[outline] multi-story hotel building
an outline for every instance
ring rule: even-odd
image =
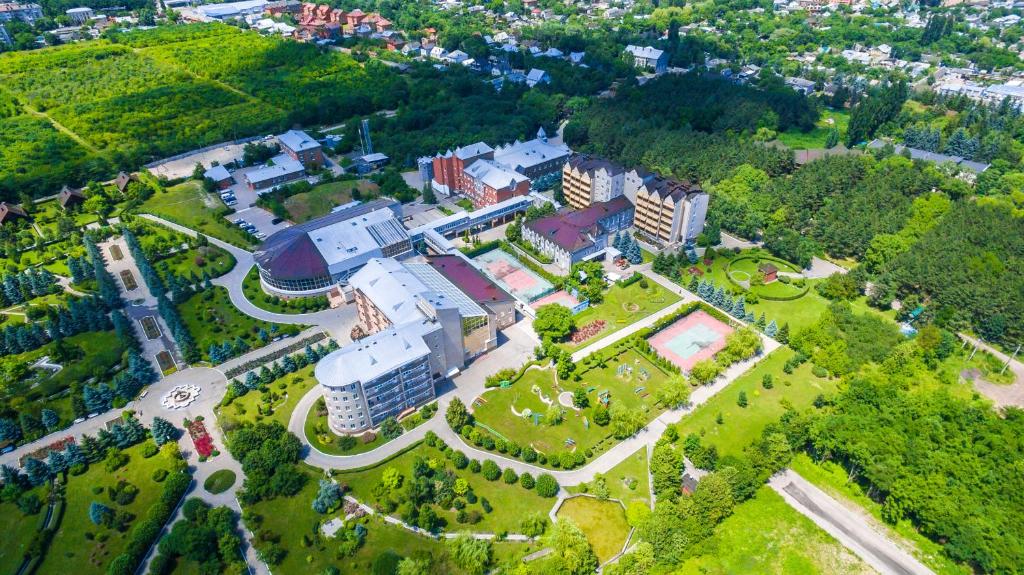
[[[603,159],[581,155],[574,157],[564,164],[562,175],[562,187],[563,195],[569,205],[575,209],[583,209],[597,202],[607,202],[624,194],[624,177],[626,171],[623,167]]]
[[[378,426],[385,419],[421,405],[435,397],[434,384],[462,368],[467,360],[495,347],[502,308],[484,309],[475,296],[465,293],[434,265],[425,261],[409,261],[402,263],[389,258],[371,260],[351,278],[360,327],[370,335],[330,354],[318,363],[314,374],[324,389],[330,427],[337,433],[359,433]],[[501,295],[485,292],[497,299]]]
[[[678,181],[640,170],[633,170],[625,175],[625,194],[635,206],[634,227],[651,241],[661,245],[684,244],[693,242],[703,230],[708,204],[708,194],[695,184]]]

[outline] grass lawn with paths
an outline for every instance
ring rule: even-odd
[[[236,337],[241,337],[253,350],[267,344],[259,339],[258,333],[261,328],[272,337],[279,335],[299,333],[305,326],[280,325],[255,319],[237,310],[231,302],[227,290],[220,286],[213,286],[211,290],[200,291],[178,306],[179,313],[196,342],[204,360],[209,360],[208,352],[211,344],[221,345],[226,342],[234,342]],[[279,330],[272,334],[272,328],[275,324]]]
[[[817,378],[811,372],[812,366],[810,362],[805,362],[790,374],[783,372],[784,363],[796,353],[789,347],[780,347],[742,375],[727,387],[681,420],[676,426],[681,440],[691,433],[700,434],[702,443],[714,445],[720,455],[742,455],[743,449],[758,438],[768,424],[778,421],[788,406],[801,411],[811,406],[816,396],[820,394],[829,395],[837,390],[839,379]],[[740,391],[747,393],[748,405],[744,409],[736,404]],[[765,389],[761,381],[766,374],[773,376],[772,389]],[[722,414],[723,424],[716,424],[717,415]]]
[[[334,477],[339,484],[347,485],[353,497],[371,506],[379,502],[373,493],[373,488],[380,480],[385,470],[390,467],[399,471],[404,478],[403,482],[412,480],[412,465],[415,458],[420,457],[428,461],[435,461],[439,469],[444,468],[452,469],[458,478],[465,478],[478,498],[486,498],[494,509],[491,513],[484,512],[479,500],[474,504],[467,504],[465,509],[479,511],[484,517],[475,525],[457,523],[455,510],[442,510],[435,505],[434,509],[440,517],[447,521],[446,531],[456,532],[467,530],[474,532],[485,532],[506,531],[510,533],[519,532],[521,521],[531,514],[547,515],[553,506],[556,499],[540,497],[534,489],[528,490],[518,484],[508,485],[500,478],[495,481],[488,481],[481,473],[472,473],[469,469],[457,470],[441,451],[424,443],[420,443],[413,448],[374,466],[360,470],[336,472]]]
[[[647,505],[649,501],[649,471],[647,452],[647,448],[642,448],[635,452],[604,474],[610,498],[621,500],[626,506],[635,501]],[[571,493],[584,493],[580,486],[574,486],[566,489]]]
[[[654,402],[655,392],[670,376],[630,348],[609,361],[605,368],[595,367],[580,375],[580,381],[561,382],[561,388],[556,388],[555,370],[533,368],[526,371],[522,378],[506,389],[495,388],[483,393],[481,402],[472,409],[478,422],[524,447],[530,445],[539,452],[550,455],[569,451],[565,440],[572,439],[578,450],[592,449],[595,456],[618,442],[610,436],[609,427],[602,427],[593,423],[594,413],[599,402],[599,392],[610,391],[611,403],[620,402],[629,408],[643,410],[648,421],[662,411]],[[532,389],[537,386],[554,405],[558,405],[558,393],[562,390],[572,392],[579,386],[588,389],[589,406],[577,412],[571,408],[563,408],[563,422],[553,426],[545,424],[543,420],[549,408]],[[522,415],[527,409],[540,415],[540,422],[535,425],[532,417],[517,416],[512,410],[513,406]],[[618,366],[625,364],[633,368],[632,375],[617,376]],[[640,367],[650,374],[649,380],[641,380]],[[641,393],[634,392],[637,387],[645,387]],[[584,417],[589,423],[589,430],[584,422]]]
[[[571,350],[585,346],[649,316],[679,301],[681,298],[653,280],[645,279],[624,287],[614,284],[605,291],[603,302],[587,308],[575,316],[575,323],[578,329],[596,320],[603,320],[607,323],[604,328],[593,336],[579,343],[566,342],[561,345],[565,348]],[[647,288],[641,287],[646,282]]]
[[[159,468],[171,470],[171,462],[163,452],[147,459],[142,456],[142,444],[123,450],[131,458],[126,465],[113,472],[106,471],[103,462],[91,465],[84,475],[69,477],[66,492],[66,507],[62,522],[52,541],[46,556],[39,567],[37,573],[74,573],[78,575],[104,574],[111,560],[123,551],[132,528],[144,517],[150,506],[158,500],[163,490],[163,484],[153,480],[153,473]],[[89,507],[94,500],[116,510],[125,510],[136,516],[124,533],[94,525],[89,518]],[[106,493],[96,494],[94,490],[115,486],[120,479],[126,480],[140,490],[130,505],[119,505],[113,502]],[[95,541],[86,539],[86,532],[96,534]],[[100,533],[108,538],[103,542],[99,541]]]
[[[36,515],[26,515],[22,513],[14,502],[0,502],[0,528],[4,534],[3,543],[0,547],[0,573],[11,574],[16,573],[23,560],[23,554],[27,549],[42,522],[45,518],[47,505],[46,498],[47,488],[41,487],[34,490],[43,502],[43,508]]]
[[[138,213],[149,213],[245,249],[251,249],[256,242],[255,238],[232,224],[225,218],[226,208],[219,199],[206,193],[202,188],[202,184],[192,179],[180,184],[160,189],[139,208]]]

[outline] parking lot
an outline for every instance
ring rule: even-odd
[[[258,207],[252,207],[238,210],[233,214],[226,216],[227,221],[234,223],[239,217],[256,228],[256,233],[260,233],[268,237],[274,233],[291,225],[288,221],[283,220],[275,224],[273,220],[278,219],[270,212]]]

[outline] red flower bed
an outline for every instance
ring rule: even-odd
[[[60,452],[64,451],[69,444],[76,443],[75,439],[71,436],[67,436],[48,445],[40,448],[30,453],[25,455],[20,459],[20,463],[23,465],[26,460],[30,458],[38,459],[42,461],[46,459],[51,451],[55,451]]]
[[[606,322],[605,320],[596,320],[579,328],[572,333],[571,338],[572,343],[579,343],[588,339],[594,336],[604,329]]]
[[[214,448],[212,438],[207,431],[203,421],[198,420],[186,423],[187,428],[192,439],[197,452],[201,457],[208,458],[213,454]]]

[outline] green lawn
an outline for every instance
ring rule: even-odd
[[[649,482],[647,448],[641,448],[604,474],[610,498],[621,500],[626,506],[635,501],[649,505]],[[575,486],[566,489],[572,493],[584,493],[580,486]]]
[[[735,507],[734,514],[717,526],[712,537],[700,545],[698,555],[690,559],[674,572],[678,575],[727,575],[745,573],[756,573],[760,575],[829,575],[839,573],[846,575],[867,575],[876,573],[873,569],[808,519],[797,512],[766,485],[760,489],[754,498]]]
[[[19,232],[19,238],[24,237],[32,238],[17,242],[21,248],[31,248],[9,257],[0,257],[0,273],[16,273],[30,267],[41,266],[58,275],[69,276],[70,273],[66,265],[67,256],[81,256],[85,254],[85,248],[81,241],[72,242],[70,238],[42,246],[32,247],[37,238],[30,228],[25,228],[26,231]]]
[[[474,406],[474,415],[479,423],[522,446],[530,445],[539,452],[549,455],[569,451],[565,440],[573,439],[578,450],[592,450],[595,456],[615,443],[607,427],[600,427],[593,423],[593,414],[599,402],[599,392],[610,391],[611,402],[620,402],[630,408],[646,411],[648,421],[662,410],[654,404],[654,394],[669,376],[633,350],[628,350],[608,361],[605,368],[596,367],[580,375],[581,382],[564,382],[557,388],[554,371],[550,369],[529,369],[522,378],[506,389],[496,388],[482,394],[483,401]],[[581,410],[578,416],[574,409],[563,408],[564,416],[561,423],[550,427],[542,421],[549,407],[532,390],[535,385],[557,406],[557,394],[562,390],[571,392],[578,387],[587,388],[590,406]],[[532,417],[518,416],[512,411],[513,406],[522,415],[528,410],[540,414],[540,422],[536,425]],[[623,364],[633,367],[633,374],[617,376],[618,366]],[[650,379],[642,380],[640,367],[648,372]],[[638,393],[633,390],[639,387],[646,388]]]
[[[585,534],[599,560],[603,564],[621,551],[626,542],[630,530],[622,505],[613,501],[604,501],[591,497],[584,496],[567,499],[562,505],[557,514],[558,519],[568,519],[574,522]]]
[[[42,408],[47,407],[56,410],[63,421],[70,422],[74,417],[70,408],[70,402],[55,398],[50,400],[45,399],[64,390],[76,383],[82,383],[94,376],[105,376],[114,368],[119,365],[123,351],[113,330],[103,332],[87,332],[66,338],[64,342],[78,350],[79,358],[65,363],[62,370],[51,376],[46,372],[35,372],[40,378],[28,377],[18,382],[5,382],[0,388],[0,394],[8,398],[25,398],[27,408],[37,415]],[[55,344],[51,342],[38,349],[7,358],[12,361],[30,363],[45,355],[51,355]]]
[[[326,412],[320,410],[318,405],[314,403],[307,414],[304,426],[306,437],[312,447],[324,453],[335,455],[353,455],[373,450],[386,444],[389,440],[378,434],[366,433],[357,437],[355,445],[350,449],[341,449],[340,436],[329,430]],[[413,427],[405,427],[405,419],[402,426],[407,430]],[[419,419],[417,425],[426,421]]]
[[[259,502],[249,508],[262,517],[262,528],[280,536],[280,545],[288,551],[281,564],[271,567],[275,573],[320,573],[329,566],[340,568],[343,573],[371,573],[374,560],[385,552],[404,556],[429,555],[433,558],[431,572],[461,575],[465,573],[447,559],[444,543],[388,524],[378,517],[366,518],[364,524],[368,531],[364,545],[351,557],[338,557],[336,544],[321,536],[311,547],[303,545],[303,536],[312,536],[323,522],[336,515],[319,515],[310,507],[318,489],[317,480],[321,475],[318,470],[309,470],[310,479],[304,489],[294,497]],[[512,543],[494,544],[495,557],[501,560],[508,560],[537,550],[538,546]]]
[[[373,488],[380,480],[385,470],[390,467],[395,468],[404,476],[404,481],[412,480],[412,462],[418,455],[428,461],[434,460],[437,466],[453,470],[457,477],[466,479],[474,493],[480,498],[486,498],[493,507],[493,513],[484,513],[480,502],[465,505],[467,511],[477,510],[483,514],[483,519],[475,525],[463,525],[456,522],[456,513],[453,509],[443,510],[435,506],[435,512],[448,523],[446,530],[456,532],[467,529],[476,532],[492,532],[497,531],[518,532],[522,519],[534,513],[546,516],[554,504],[554,498],[544,498],[536,494],[536,490],[528,490],[517,484],[508,486],[500,477],[497,481],[488,481],[480,473],[474,474],[468,469],[456,470],[442,452],[421,442],[415,448],[366,470],[336,472],[335,479],[340,483],[348,486],[353,496],[362,502],[372,505],[380,501],[373,493]]]
[[[602,330],[590,338],[578,343],[566,342],[561,345],[570,350],[579,348],[611,334],[656,312],[682,299],[656,282],[645,279],[625,287],[613,284],[605,293],[602,303],[586,308],[574,317],[577,329],[597,320],[603,320],[607,323]]]
[[[139,208],[139,213],[150,213],[184,226],[243,248],[250,249],[257,242],[254,238],[229,222],[224,216],[227,212],[227,208],[221,204],[219,199],[204,192],[200,183],[194,180],[189,180],[183,183],[159,190]]]
[[[225,428],[232,428],[245,422],[278,422],[287,427],[295,406],[308,391],[318,383],[313,374],[315,365],[309,365],[292,374],[286,375],[269,384],[267,392],[252,391],[241,397],[233,399],[232,404],[218,408],[218,417]]]
[[[776,320],[778,327],[788,322],[790,326],[790,334],[816,322],[831,302],[818,294],[814,288],[815,284],[824,280],[807,279],[808,290],[805,295],[795,300],[780,301],[761,298],[758,303],[751,303],[748,299],[745,309],[759,317],[764,312],[767,321]],[[711,281],[717,286],[729,291],[739,292],[741,288],[730,282],[726,273],[726,268],[731,260],[737,257],[761,254],[767,256],[769,252],[755,248],[750,250],[745,250],[739,255],[730,258],[720,255],[716,256],[710,266],[705,266],[702,261],[695,265],[705,273],[702,277]],[[679,283],[684,287],[688,287],[690,280],[689,275],[684,273]],[[774,287],[777,282],[773,282],[768,288],[775,290],[784,288],[788,291],[794,289],[789,286]],[[736,265],[743,265],[743,261]]]
[[[791,463],[790,467],[804,478],[838,499],[864,509],[874,518],[873,527],[893,539],[902,540],[914,556],[939,575],[968,575],[972,572],[968,567],[956,564],[943,553],[941,545],[930,540],[918,532],[909,520],[903,519],[895,526],[885,523],[881,518],[881,505],[868,497],[858,484],[848,481],[848,474],[841,466],[833,462],[816,462],[802,452],[796,456]]]
[[[211,494],[217,494],[222,493],[231,487],[236,482],[236,476],[235,472],[229,469],[220,469],[211,474],[204,482],[204,489]]]
[[[294,195],[284,200],[283,204],[289,215],[289,219],[296,223],[301,223],[329,213],[335,207],[352,201],[352,189],[357,188],[365,195],[377,194],[378,186],[368,180],[345,180],[318,185],[308,192]]]
[[[250,302],[262,309],[273,313],[296,314],[313,312],[329,308],[326,296],[320,296],[283,299],[266,293],[261,287],[258,269],[252,266],[243,281],[243,293]]]
[[[815,377],[811,372],[811,362],[806,362],[789,374],[783,372],[784,363],[796,353],[788,347],[782,347],[773,352],[719,393],[676,424],[681,439],[691,433],[701,434],[702,443],[714,445],[720,455],[741,455],[745,447],[757,439],[765,426],[778,420],[785,411],[787,405],[798,410],[809,408],[818,394],[828,395],[836,391],[839,380]],[[740,391],[746,391],[749,406],[742,408],[736,404]],[[773,376],[773,389],[764,389],[762,379],[766,373]],[[723,424],[716,423],[717,414],[722,414]]]
[[[849,120],[849,112],[842,110],[835,110],[825,109],[815,128],[808,132],[804,133],[794,129],[778,134],[778,140],[790,148],[795,149],[813,149],[824,148],[828,134],[833,125],[838,129],[840,143],[844,140]],[[830,124],[830,120],[835,124]]]
[[[205,290],[195,294],[178,306],[179,312],[187,327],[198,345],[204,360],[209,360],[208,352],[211,344],[221,345],[226,342],[232,342],[239,336],[253,349],[266,345],[257,337],[261,327],[269,335],[294,334],[302,330],[304,326],[286,325],[279,325],[276,334],[271,334],[274,324],[255,319],[238,311],[230,301],[228,291],[220,286],[213,286],[212,290]]]
[[[0,502],[0,527],[4,534],[3,543],[0,547],[0,573],[9,574],[16,573],[23,560],[23,554],[34,537],[46,514],[46,501],[47,487],[41,487],[34,490],[44,503],[40,512],[34,515],[26,516],[19,510],[14,502]]]
[[[132,527],[143,517],[151,505],[158,500],[163,490],[163,485],[153,480],[152,476],[155,470],[161,468],[171,470],[171,463],[163,453],[147,459],[141,455],[142,444],[125,450],[130,457],[128,464],[112,473],[105,470],[103,463],[93,464],[84,475],[69,478],[66,490],[66,510],[61,524],[37,573],[74,573],[80,575],[103,574],[111,560],[123,551]],[[129,528],[123,533],[93,524],[89,518],[89,507],[94,500],[114,509],[122,509],[136,515]],[[115,486],[122,478],[140,489],[132,504],[121,506],[113,503],[106,493],[96,494],[93,489]],[[86,538],[86,533],[93,533],[96,537],[91,541]],[[101,535],[108,539],[103,542],[99,541]]]

